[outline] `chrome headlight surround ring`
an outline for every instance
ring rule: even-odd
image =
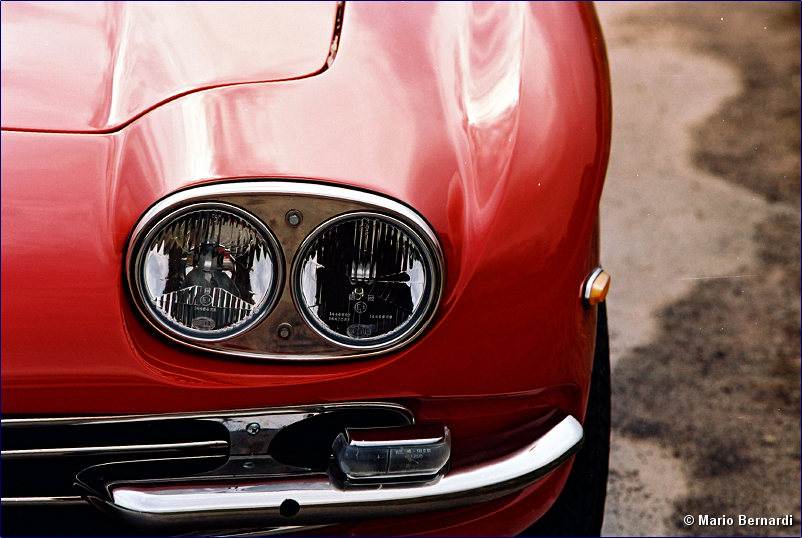
[[[350,212],[334,216],[318,225],[303,241],[296,252],[292,265],[290,287],[296,307],[307,325],[322,338],[335,345],[347,349],[358,351],[377,351],[395,349],[416,338],[426,327],[431,320],[438,306],[442,292],[444,272],[442,255],[439,244],[434,235],[421,219],[413,225],[390,214],[378,211],[367,210]],[[368,219],[378,221],[397,229],[412,241],[420,255],[425,276],[424,289],[419,302],[408,318],[389,331],[376,337],[354,338],[337,332],[329,327],[310,309],[304,296],[302,281],[304,266],[310,251],[324,233],[350,221],[357,221],[363,219]]]
[[[233,204],[215,201],[203,201],[181,206],[170,206],[154,218],[141,221],[133,233],[126,259],[126,275],[136,306],[148,322],[155,328],[175,341],[200,344],[226,341],[236,337],[258,326],[277,304],[283,287],[285,262],[280,245],[272,231],[258,218],[251,213]],[[270,283],[263,298],[253,306],[256,313],[235,323],[228,328],[212,332],[206,332],[184,326],[170,319],[157,309],[148,298],[148,287],[145,281],[145,259],[149,245],[165,228],[179,219],[194,212],[215,210],[230,214],[248,224],[260,237],[269,256],[272,269]]]
[[[349,186],[335,185],[299,178],[252,177],[212,182],[175,191],[150,206],[137,221],[127,243],[122,270],[138,321],[143,321],[174,342],[194,349],[234,358],[296,362],[369,358],[390,352],[409,344],[431,326],[443,295],[447,268],[441,245],[430,224],[414,209],[388,196]],[[137,251],[151,228],[172,212],[197,203],[229,204],[237,207],[268,228],[278,245],[278,270],[281,274],[276,297],[256,323],[239,333],[219,339],[191,339],[181,334],[170,333],[149,310],[136,287],[134,266]],[[417,233],[433,258],[437,270],[432,280],[436,296],[421,322],[408,336],[381,346],[361,347],[344,347],[320,335],[302,317],[292,292],[292,263],[304,240],[320,225],[342,214],[365,211],[396,219]],[[131,335],[139,344],[156,353],[150,346],[155,344],[146,332],[132,331]],[[293,223],[285,217],[289,212],[303,216]]]

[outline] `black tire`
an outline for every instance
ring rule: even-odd
[[[601,303],[598,308],[596,342],[589,398],[584,427],[585,443],[576,456],[566,484],[559,498],[548,512],[519,536],[600,536],[603,519],[608,475],[611,419],[610,410],[610,396],[611,392],[610,377],[609,344],[606,309],[605,303]]]

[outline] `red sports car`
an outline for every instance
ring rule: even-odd
[[[609,442],[609,365],[604,304],[610,277],[599,267],[598,210],[610,147],[610,92],[604,45],[592,4],[579,2],[419,3],[44,3],[2,2],[2,535],[181,534],[448,535],[599,534],[604,503]]]

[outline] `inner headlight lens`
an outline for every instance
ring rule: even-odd
[[[150,313],[170,332],[191,340],[213,341],[229,338],[246,330],[264,317],[275,301],[281,277],[277,243],[268,229],[255,217],[233,205],[214,203],[200,203],[179,210],[163,218],[143,240],[136,261],[136,284],[142,299]]]
[[[365,213],[339,216],[322,225],[309,236],[302,246],[295,265],[294,291],[301,313],[313,329],[323,336],[341,345],[357,348],[381,348],[394,344],[415,331],[429,312],[436,296],[436,267],[428,247],[418,234],[405,224],[389,216]]]

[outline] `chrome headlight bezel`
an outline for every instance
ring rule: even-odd
[[[144,229],[138,229],[132,239],[128,257],[127,276],[136,306],[151,325],[167,336],[175,340],[198,344],[220,342],[230,340],[258,326],[273,309],[278,301],[282,290],[285,276],[285,264],[282,251],[274,234],[261,220],[247,210],[229,203],[213,201],[203,201],[172,208],[153,220],[153,224]],[[172,320],[159,311],[148,297],[148,288],[145,281],[145,264],[148,248],[153,240],[168,226],[191,213],[201,211],[218,211],[231,214],[245,222],[258,234],[264,243],[272,265],[271,281],[264,296],[254,307],[255,313],[228,328],[215,331],[203,331],[184,326]]]
[[[295,179],[291,181],[268,177],[208,183],[180,190],[166,196],[147,209],[136,223],[127,243],[124,274],[128,281],[128,294],[135,312],[162,335],[177,343],[199,350],[239,358],[298,362],[366,358],[390,352],[410,344],[428,329],[435,316],[443,294],[446,270],[442,248],[433,228],[417,211],[387,196],[349,187]],[[303,243],[316,229],[329,221],[354,212],[376,213],[385,218],[395,219],[413,231],[425,246],[424,250],[433,261],[431,301],[422,312],[420,322],[416,322],[408,334],[376,345],[345,347],[320,334],[302,316],[292,289],[292,264]],[[277,290],[270,303],[248,327],[220,338],[195,339],[168,330],[150,310],[136,278],[137,257],[142,246],[171,214],[201,203],[234,206],[249,216],[252,222],[266,230],[279,258]],[[147,332],[132,330],[129,335],[140,345],[146,347],[152,345]],[[287,218],[289,214],[298,215],[296,219]]]
[[[354,211],[335,216],[318,225],[304,240],[296,252],[291,269],[291,289],[294,303],[305,322],[314,332],[327,341],[342,348],[358,351],[376,351],[399,347],[419,334],[430,321],[438,304],[442,291],[443,278],[442,259],[438,243],[434,240],[433,235],[418,230],[398,218],[379,211]],[[310,308],[305,300],[302,283],[304,265],[308,254],[322,235],[349,221],[355,221],[361,219],[370,219],[380,221],[398,229],[413,242],[421,257],[425,278],[424,288],[419,305],[406,320],[387,333],[373,338],[353,338],[330,329]]]

